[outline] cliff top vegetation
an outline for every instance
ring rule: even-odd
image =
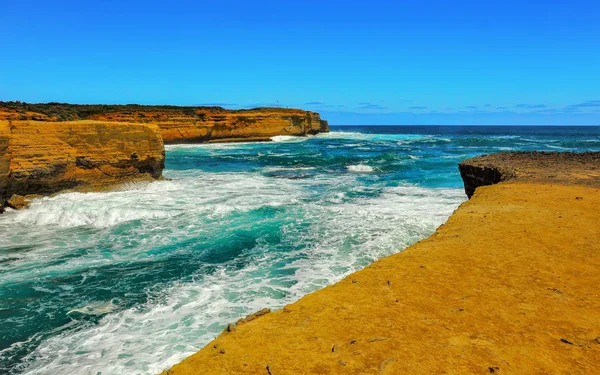
[[[149,112],[180,116],[202,117],[202,113],[252,113],[259,112],[263,113],[276,112],[292,113],[305,112],[301,110],[275,107],[265,107],[246,109],[228,110],[218,106],[181,106],[167,105],[111,104],[74,104],[53,102],[45,103],[29,103],[17,101],[4,102],[0,100],[0,119],[19,120],[62,121],[68,121],[88,119],[93,119],[98,116],[114,113],[124,114],[145,113]]]

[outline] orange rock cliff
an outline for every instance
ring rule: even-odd
[[[125,105],[74,105],[61,103],[31,104],[19,102],[0,102],[0,213],[4,206],[19,208],[26,204],[25,195],[48,195],[69,189],[80,190],[93,190],[102,189],[129,181],[159,179],[164,167],[164,143],[236,142],[241,141],[268,141],[271,137],[281,135],[304,136],[328,131],[328,124],[316,113],[297,109],[277,108],[260,108],[248,110],[226,110],[220,107],[193,107]]]
[[[262,108],[238,110],[229,110],[219,107],[144,106],[138,105],[74,105],[58,103],[38,104],[31,104],[16,102],[0,102],[0,119],[57,121],[72,120],[90,120],[132,123],[149,123],[158,125],[165,143],[235,142],[236,141],[268,141],[271,137],[280,135],[303,136],[329,131],[327,121],[321,119],[318,113],[296,109],[280,108]]]
[[[154,122],[159,126],[165,143],[235,142],[240,141],[268,141],[271,137],[280,135],[303,136],[329,131],[327,121],[321,120],[318,113],[294,109],[263,108],[251,110],[229,111],[219,108],[199,108],[188,114],[182,113],[138,112],[98,115],[91,116],[89,118],[112,121],[138,121],[145,118],[147,122]]]
[[[23,199],[10,199],[15,195],[48,195],[68,189],[89,191],[102,189],[126,182],[144,180],[148,181],[160,178],[164,167],[164,147],[162,137],[155,125],[145,124],[126,124],[91,121],[63,122],[19,121],[0,121],[0,210],[5,204],[17,208],[12,202],[20,202],[17,206],[22,206]]]

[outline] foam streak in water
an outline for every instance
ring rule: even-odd
[[[352,200],[344,199],[334,206],[324,205],[329,201],[337,201],[338,196],[326,196],[320,201],[303,200],[303,189],[285,185],[271,188],[285,190],[293,201],[302,202],[291,206],[287,214],[298,218],[293,222],[286,223],[278,230],[281,237],[278,246],[294,249],[280,254],[267,243],[256,242],[253,256],[243,268],[232,268],[225,264],[209,275],[201,275],[189,282],[175,281],[164,288],[149,294],[147,303],[107,315],[94,325],[75,330],[67,330],[44,341],[26,360],[28,374],[68,373],[157,373],[196,351],[220,332],[225,324],[264,307],[278,308],[299,298],[303,295],[329,284],[383,256],[391,254],[430,233],[444,220],[464,197],[459,189],[424,189],[412,186],[404,186],[386,189],[377,197]],[[240,190],[249,185],[256,176],[246,176],[239,183]],[[276,197],[265,205],[280,205]]]

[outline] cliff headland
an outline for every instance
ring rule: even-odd
[[[157,179],[161,177],[164,166],[164,143],[236,142],[241,141],[268,141],[272,136],[283,135],[303,136],[328,131],[328,125],[317,113],[295,109],[273,108],[262,108],[230,111],[219,107],[197,107],[118,105],[74,105],[61,103],[31,104],[19,102],[0,102],[0,213],[7,206],[13,208],[23,208],[31,197],[48,195],[67,190],[89,191],[109,188],[126,182]]]
[[[311,294],[276,312],[265,311],[228,326],[220,336],[201,350],[162,374],[363,374],[498,373],[502,374],[595,373],[600,366],[600,243],[600,179],[597,173],[599,154],[509,153],[475,158],[461,163],[460,170],[471,199],[463,204],[435,234],[397,254],[383,259],[335,284]]]
[[[271,137],[281,135],[304,136],[329,131],[327,121],[321,119],[318,113],[296,109],[278,108],[262,108],[235,110],[229,110],[219,107],[150,106],[134,105],[76,105],[61,103],[33,104],[17,102],[0,102],[0,119],[11,120],[66,121],[90,120],[107,122],[155,124],[159,129],[165,143],[188,143],[254,141],[268,141]]]
[[[27,121],[0,121],[0,212],[4,204],[12,208],[21,208],[27,204],[27,200],[33,196],[48,195],[67,190],[90,191],[106,189],[126,182],[149,181],[160,178],[164,167],[164,147],[162,138],[156,126],[149,124],[124,124],[93,121],[59,122]]]

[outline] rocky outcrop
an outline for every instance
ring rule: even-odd
[[[31,194],[23,196],[23,195],[14,194],[4,202],[4,206],[15,209],[20,209],[28,207],[33,199],[42,198],[42,196],[37,194]]]
[[[7,205],[14,208],[24,207],[36,195],[47,195],[68,189],[87,190],[103,189],[123,182],[143,179],[148,180],[160,178],[164,165],[164,143],[236,142],[241,141],[266,141],[277,135],[305,136],[329,131],[328,125],[317,113],[295,109],[273,108],[259,108],[248,110],[227,110],[217,107],[142,106],[138,105],[74,105],[62,103],[32,104],[17,102],[0,102],[0,212]]]
[[[137,105],[75,105],[55,103],[42,104],[12,103],[0,103],[0,119],[45,119],[58,121],[66,119],[73,120],[92,120],[110,122],[141,123],[149,123],[157,125],[160,129],[165,143],[235,142],[240,141],[268,141],[271,137],[281,135],[304,136],[329,131],[327,121],[321,119],[318,113],[296,109],[278,108],[260,108],[244,110],[226,110],[220,107],[141,106]]]
[[[459,164],[459,168],[464,184],[466,194],[470,198],[474,193],[477,187],[496,184],[504,181],[513,180],[524,182],[536,182],[591,185],[600,185],[600,152],[573,153],[569,152],[510,152],[479,156],[466,160]]]
[[[492,186],[479,186],[472,199],[464,203],[435,234],[397,254],[380,260],[337,283],[306,296],[282,309],[227,328],[222,334],[194,355],[165,371],[162,375],[221,374],[440,374],[529,374],[596,373],[600,365],[600,325],[598,276],[600,272],[600,195],[597,182],[597,165],[588,173],[584,167],[595,160],[595,156],[522,154],[496,157],[519,162],[510,168],[517,177]],[[478,159],[486,168],[499,171],[502,178],[503,168],[492,163],[490,158]],[[492,183],[497,177],[492,172],[483,176],[474,176],[474,182]],[[465,171],[477,174],[478,166],[475,159]],[[585,165],[577,165],[574,160],[581,160]]]
[[[74,189],[80,191],[90,191],[103,189],[130,181],[151,180],[160,178],[164,167],[164,148],[162,138],[156,125],[109,123],[93,121],[59,122],[25,121],[0,121],[0,201],[3,206],[10,199],[12,205],[24,203],[24,199],[18,197],[32,194],[49,195],[63,190]]]
[[[91,116],[91,118],[112,121],[131,121],[143,118],[148,122],[155,123],[161,130],[165,143],[192,143],[215,142],[258,141],[268,141],[272,136],[284,135],[303,136],[329,131],[327,121],[321,120],[318,113],[300,110],[290,109],[267,108],[250,110],[228,111],[221,108],[201,108],[194,110],[193,114],[185,113],[133,112],[125,114],[121,113],[114,113]]]

